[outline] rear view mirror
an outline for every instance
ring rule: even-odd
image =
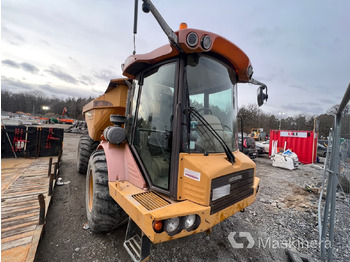
[[[263,105],[264,104],[264,100],[267,101],[268,97],[267,90],[267,86],[265,85],[261,85],[257,90],[257,99],[258,105],[259,107]],[[265,88],[266,90],[264,94],[264,92]]]

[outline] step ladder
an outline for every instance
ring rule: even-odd
[[[124,243],[124,247],[134,262],[148,261],[150,254],[151,243],[149,239],[141,230],[131,218],[129,216],[129,218],[126,235]]]

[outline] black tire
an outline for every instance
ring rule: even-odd
[[[96,148],[99,143],[98,141],[95,141],[91,139],[88,135],[82,135],[79,142],[77,156],[77,171],[82,174],[86,174],[88,165],[89,159],[92,153]]]
[[[125,212],[114,200],[109,194],[107,165],[104,150],[99,150],[94,152],[93,152],[90,158],[86,180],[86,210],[88,222],[90,229],[93,233],[105,233],[119,227],[127,222],[128,216]]]

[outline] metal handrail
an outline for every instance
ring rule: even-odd
[[[335,214],[336,196],[336,192],[338,181],[339,170],[340,162],[340,158],[339,154],[340,150],[340,134],[342,113],[344,109],[349,102],[350,98],[350,82],[335,116],[333,136],[332,145],[332,149],[330,161],[330,172],[328,172],[328,176],[327,193],[325,205],[323,222],[321,236],[321,259],[324,260],[326,259],[326,252],[327,250],[327,261],[333,261],[334,230]],[[326,250],[326,239],[327,233],[328,219],[329,217],[329,228],[328,226],[329,235],[328,239],[330,243],[330,247]]]

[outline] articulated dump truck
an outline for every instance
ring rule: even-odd
[[[255,201],[259,188],[259,179],[255,175],[255,164],[245,155],[238,150],[237,110],[237,83],[250,83],[260,85],[258,89],[258,102],[260,106],[267,98],[267,86],[252,78],[252,67],[246,54],[234,44],[221,36],[210,32],[183,27],[174,33],[163,20],[160,24],[171,42],[147,54],[135,54],[128,57],[122,67],[125,78],[111,80],[105,93],[82,108],[88,127],[89,136],[81,136],[77,164],[79,173],[86,173],[86,209],[89,226],[93,233],[106,232],[128,223],[124,246],[134,261],[142,261],[149,257],[151,244],[167,241],[210,230],[214,226],[250,205]],[[157,18],[161,16],[149,0],[144,0],[143,10],[151,12]]]

